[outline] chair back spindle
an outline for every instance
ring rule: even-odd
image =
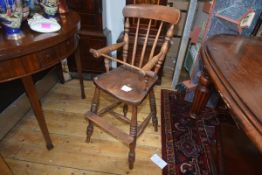
[[[147,44],[150,31],[151,25],[152,20],[150,18],[148,25],[146,36],[144,42],[142,51],[139,64],[139,67],[141,67],[144,60],[144,57],[146,49]]]
[[[137,45],[138,37],[140,22],[140,18],[138,18],[136,30],[135,38],[134,43],[132,56],[132,60],[131,65],[134,65],[136,53]]]
[[[151,60],[155,51],[156,45],[161,32],[163,24],[163,21],[161,21],[160,26],[159,26],[157,34],[154,41],[153,46],[150,53],[149,60]]]
[[[137,67],[141,68],[146,71],[153,71],[156,73],[158,72],[162,64],[166,54],[169,46],[169,42],[173,35],[174,25],[177,24],[180,17],[180,13],[177,9],[164,6],[152,5],[145,4],[143,5],[130,5],[126,6],[123,10],[123,14],[125,18],[125,28],[124,39],[123,39],[125,43],[123,49],[123,61]],[[129,31],[130,29],[130,18],[133,18],[132,22],[136,22],[135,33],[133,41],[133,48],[132,55],[128,53],[128,49],[132,49],[128,44],[130,41]],[[163,26],[167,24],[171,25],[170,26],[167,31],[164,39],[161,35],[162,31],[167,29]],[[160,50],[156,50],[156,46],[160,44],[160,42],[163,43]],[[153,29],[151,24],[158,24],[158,29]],[[150,54],[145,54],[147,49],[150,49]],[[139,44],[142,45],[141,49],[138,49]],[[129,55],[132,58],[127,59]],[[153,35],[155,35],[153,40],[152,37]],[[143,28],[141,27],[143,24]]]
[[[129,34],[128,36],[130,26],[129,19],[130,18],[126,18],[124,29],[124,37],[123,42],[124,40],[123,53],[123,61],[126,62],[127,62],[128,53],[129,41]]]
[[[162,53],[158,60],[158,61],[155,67],[155,71],[153,71],[157,73],[159,70],[167,53],[169,46],[169,42],[171,39],[173,35],[174,31],[174,25],[170,25],[169,29],[168,30],[166,35],[164,44],[162,45],[161,50],[160,52]]]
[[[104,57],[107,73],[102,74],[93,79],[96,87],[95,92],[90,111],[86,113],[86,118],[89,122],[87,129],[87,134],[86,141],[89,142],[93,131],[93,126],[94,124],[100,127],[107,132],[124,143],[129,147],[128,160],[128,164],[130,169],[134,168],[136,141],[138,136],[141,135],[152,117],[153,128],[156,132],[158,129],[158,124],[155,98],[153,89],[157,81],[156,73],[158,72],[162,64],[168,49],[170,39],[173,36],[174,26],[178,22],[180,15],[179,11],[174,8],[164,6],[152,5],[131,5],[124,7],[123,14],[125,18],[125,30],[123,41],[97,50],[91,48],[90,51],[95,57]],[[123,131],[116,126],[107,122],[101,115],[108,112],[116,118],[128,123],[130,128],[129,133]],[[138,106],[145,100],[148,95],[149,97],[150,112],[148,115],[142,122],[137,123],[137,113]],[[98,111],[100,90],[104,92],[117,100],[117,103],[109,105]],[[116,50],[123,47],[123,60],[111,57],[108,53]],[[109,60],[115,61],[123,65],[109,72]],[[114,111],[113,109],[122,103],[124,103],[124,114],[120,114]],[[136,22],[137,25],[133,27],[136,31],[135,35],[129,36],[129,30],[131,29],[129,21]],[[132,107],[132,115],[126,119],[127,108],[127,104]],[[161,35],[163,30],[167,30],[165,37]],[[152,26],[156,24],[160,27],[157,29]],[[134,50],[128,54],[129,47]],[[169,24],[169,28],[164,27],[165,23]],[[147,48],[150,53],[146,52]],[[160,49],[156,46],[161,46]],[[145,27],[141,25],[147,25]]]

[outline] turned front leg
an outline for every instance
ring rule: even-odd
[[[130,136],[134,137],[133,138],[133,142],[129,145],[130,150],[129,151],[128,157],[129,169],[133,169],[134,164],[135,160],[135,150],[136,146],[137,130],[137,106],[133,105],[135,106],[132,106],[132,112],[130,128]]]
[[[194,97],[192,106],[190,116],[193,118],[197,118],[197,117],[206,105],[210,96],[210,89],[209,91],[210,82],[209,78],[207,74],[208,73],[203,72],[199,79],[199,83],[195,92],[195,96]]]
[[[100,91],[96,86],[94,96],[92,101],[91,108],[91,112],[97,114],[98,106]],[[86,138],[86,142],[90,142],[90,139],[93,132],[93,125],[94,125],[92,121],[90,120],[87,121],[89,122],[86,132],[87,136]]]
[[[149,98],[150,106],[152,117],[152,121],[154,128],[154,129],[157,133],[158,129],[158,122],[157,115],[156,104],[155,97],[153,89],[149,92]]]

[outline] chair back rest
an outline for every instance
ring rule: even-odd
[[[146,70],[152,70],[157,73],[159,70],[165,57],[169,47],[169,42],[173,35],[174,31],[174,26],[178,23],[180,16],[180,11],[172,7],[162,6],[158,5],[144,4],[134,5],[127,5],[123,10],[123,14],[125,18],[125,23],[124,36],[123,40],[125,43],[123,49],[123,61],[135,66],[142,68]],[[135,24],[135,33],[133,37],[129,37],[130,27],[130,21]],[[156,54],[156,47],[160,44],[158,43],[162,43],[160,51]],[[147,54],[147,59],[145,56],[146,51],[151,54]],[[161,34],[166,31],[165,37]],[[132,49],[132,54],[127,52]],[[152,27],[154,24],[158,29]],[[163,26],[167,24],[167,29]],[[128,55],[132,56],[128,59]],[[138,48],[138,45],[143,47]]]

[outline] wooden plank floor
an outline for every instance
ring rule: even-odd
[[[120,142],[116,140],[96,127],[90,143],[85,143],[85,132],[87,124],[84,118],[84,114],[90,107],[90,102],[94,91],[94,87],[91,81],[85,81],[85,90],[87,97],[86,99],[80,99],[79,81],[75,80],[71,80],[63,85],[57,84],[42,100],[42,105],[50,134],[55,147],[50,152],[46,149],[44,141],[32,111],[29,111],[25,116],[9,133],[0,143],[0,152],[8,163],[15,175],[77,175],[99,175],[114,174],[161,175],[161,170],[151,162],[150,157],[155,153],[161,156],[161,148],[160,125],[158,133],[154,131],[151,121],[137,142],[135,166],[133,170],[129,170],[127,160],[128,148]],[[157,102],[158,117],[160,117],[160,91],[161,87],[170,87],[171,81],[167,79],[163,79],[162,86],[156,86],[155,91]],[[138,120],[140,121],[150,112],[148,98],[139,109]],[[129,127],[123,123],[113,118],[109,115],[104,116],[109,118],[113,124],[118,126],[123,130],[128,131]],[[102,93],[100,100],[100,106],[103,106],[114,100]],[[122,111],[121,107],[116,110]]]

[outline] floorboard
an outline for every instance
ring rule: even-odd
[[[84,118],[84,114],[89,109],[94,90],[94,84],[90,81],[84,81],[87,99],[80,99],[79,82],[76,80],[72,80],[64,84],[57,84],[42,100],[42,106],[50,134],[55,147],[50,152],[46,148],[43,138],[32,111],[29,111],[23,118],[5,137],[0,143],[0,152],[13,171],[15,175],[78,175],[108,175],[112,174],[121,175],[127,174],[138,175],[161,175],[161,170],[149,159],[154,153],[161,155],[161,143],[160,132],[155,132],[151,122],[137,141],[136,158],[134,170],[129,170],[127,161],[128,149],[126,146],[103,131],[96,127],[90,143],[85,143],[85,133],[87,122]],[[155,91],[157,103],[158,117],[160,116],[160,88],[170,88],[171,81],[166,81],[163,78],[161,86],[156,86]],[[148,99],[147,98],[138,111],[138,121],[141,122],[147,115],[150,111]],[[121,130],[128,131],[130,127],[108,114],[104,116],[111,120],[113,125],[117,125]],[[108,104],[114,100],[102,93],[100,106]],[[122,112],[121,106],[116,108],[116,111]],[[132,114],[128,112],[129,117]]]

